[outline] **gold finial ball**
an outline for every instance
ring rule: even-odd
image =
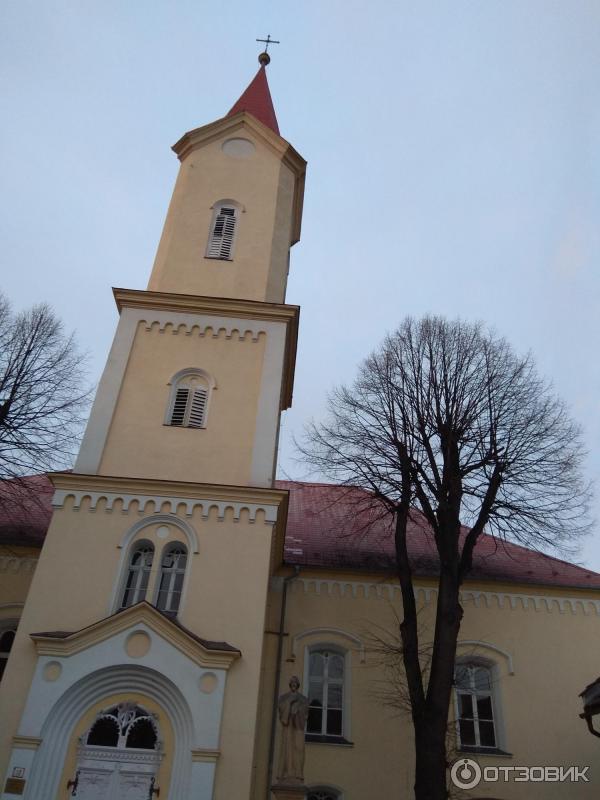
[[[259,54],[258,59],[259,63],[263,66],[267,66],[270,62],[270,57],[267,52],[263,52]]]

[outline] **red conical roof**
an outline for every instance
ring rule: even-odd
[[[262,64],[254,78],[241,96],[228,113],[227,116],[231,116],[242,111],[248,112],[269,128],[279,135],[279,129],[268,84],[266,73],[265,64]]]

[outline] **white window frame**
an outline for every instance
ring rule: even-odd
[[[183,603],[184,593],[186,588],[187,578],[190,561],[190,552],[188,547],[183,542],[177,541],[171,541],[164,546],[161,553],[157,573],[154,594],[154,606],[163,613],[176,616],[180,613]],[[167,570],[170,576],[169,583],[170,585],[167,594],[168,601],[166,605],[169,605],[174,591],[173,587],[177,574],[183,575],[180,593],[179,594],[179,602],[176,609],[164,608],[159,607],[158,603],[160,595],[163,575]],[[163,567],[163,560],[170,551],[175,549],[182,549],[185,553],[185,567],[173,569]]]
[[[168,426],[178,428],[205,429],[207,426],[210,404],[213,391],[216,387],[216,382],[210,374],[201,368],[192,367],[181,370],[175,374],[167,384],[171,389],[165,415],[164,424]],[[193,396],[192,392],[197,389],[203,389],[206,393],[203,415],[200,424],[190,419],[193,406],[191,399]],[[178,392],[181,388],[185,388],[189,391],[181,424],[173,424],[173,418]]]
[[[336,734],[318,733],[306,731],[306,736],[322,736],[335,741],[342,739],[350,741],[351,737],[350,713],[351,709],[351,675],[350,671],[351,661],[351,652],[340,645],[327,642],[316,642],[304,648],[304,671],[303,692],[308,698],[310,691],[310,657],[313,653],[325,650],[343,657],[344,665],[344,675],[342,687],[342,731],[341,736]],[[323,719],[326,725],[326,704],[323,708]]]
[[[149,590],[151,586],[153,567],[155,563],[156,555],[156,548],[153,542],[147,539],[138,539],[133,542],[129,550],[121,586],[118,609],[123,610],[147,599]],[[151,548],[153,553],[153,558],[152,563],[148,569],[144,566],[136,569],[137,575],[136,582],[136,586],[134,590],[135,602],[124,605],[125,595],[128,590],[127,584],[132,567],[132,559],[135,553],[142,548]],[[141,589],[139,585],[144,571],[146,571],[148,575],[143,597],[139,596]]]
[[[9,619],[0,621],[0,637],[8,632],[12,632],[16,635],[18,624],[18,620],[12,619]],[[4,673],[10,656],[10,653],[14,644],[14,638],[11,646],[11,650],[5,651],[0,651],[0,658],[4,663],[4,668],[2,672]],[[2,680],[2,677],[0,677],[0,684]]]
[[[238,236],[241,213],[245,210],[241,204],[234,200],[230,199],[223,199],[214,203],[211,207],[213,214],[211,219],[205,254],[205,258],[213,260],[228,261],[233,261]],[[233,210],[232,218],[234,219],[233,230],[228,255],[222,255],[220,251],[217,255],[215,244],[216,244],[215,229],[222,209]]]
[[[476,702],[472,700],[475,738],[476,745],[462,744],[460,730],[460,717],[459,694],[468,694],[459,690],[455,683],[454,692],[455,726],[457,746],[459,751],[470,752],[493,753],[499,750],[505,751],[504,728],[502,714],[502,707],[499,690],[499,673],[498,666],[492,661],[479,657],[464,657],[456,659],[455,668],[455,674],[457,668],[486,669],[489,674],[491,687],[489,691],[476,691],[474,687],[472,692],[467,693],[474,699],[476,695],[489,694],[492,709],[495,745],[491,746],[481,745]]]

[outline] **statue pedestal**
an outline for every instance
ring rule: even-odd
[[[306,786],[303,784],[282,784],[280,783],[272,785],[271,790],[276,799],[277,800],[303,800],[306,796]]]

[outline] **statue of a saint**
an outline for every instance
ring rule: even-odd
[[[299,692],[300,683],[298,677],[292,676],[289,682],[290,691],[279,697],[278,706],[279,717],[282,727],[281,745],[277,778],[283,784],[303,784],[303,778],[305,747],[305,728],[309,703],[308,698]]]

